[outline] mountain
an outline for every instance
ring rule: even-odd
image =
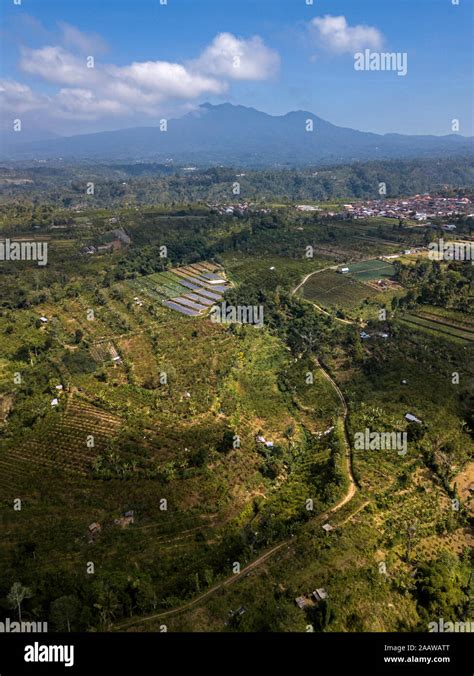
[[[473,150],[473,139],[454,134],[446,136],[406,136],[398,134],[379,135],[336,126],[306,111],[294,111],[282,116],[273,116],[251,108],[229,104],[213,105],[206,103],[182,118],[168,120],[166,131],[161,131],[159,126],[132,128],[23,143],[12,143],[12,139],[3,138],[1,159],[53,159],[62,158],[68,160],[150,160],[161,162],[172,160],[177,164],[215,165],[220,164],[254,167],[283,166],[296,166],[393,158],[434,157],[470,154]],[[308,120],[312,121],[313,131],[306,131]]]

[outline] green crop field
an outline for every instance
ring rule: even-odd
[[[466,330],[474,330],[474,316],[464,313],[454,311],[446,308],[427,305],[423,305],[418,310],[416,314],[421,317],[424,317],[440,323]]]
[[[55,610],[67,603],[78,609],[71,621],[72,631],[155,631],[165,622],[169,631],[286,632],[423,631],[428,617],[460,617],[468,598],[469,488],[472,457],[472,358],[471,269],[456,261],[440,265],[424,260],[405,266],[370,258],[390,249],[412,248],[424,234],[377,218],[354,221],[325,213],[300,213],[290,201],[276,211],[260,203],[232,216],[219,204],[140,205],[140,199],[126,207],[109,194],[114,207],[77,211],[78,194],[68,192],[56,209],[57,188],[47,213],[21,193],[16,204],[0,206],[2,227],[50,233],[49,221],[68,226],[46,269],[4,265],[1,278],[5,282],[0,307],[0,519],[4,536],[0,545],[0,615],[18,614],[7,598],[17,581],[32,591],[21,606],[25,619],[46,618],[54,631],[66,630]],[[355,434],[368,430],[406,435],[408,453],[355,447]],[[208,308],[219,302],[262,310],[263,323],[210,321]],[[111,237],[112,224],[125,230],[131,241],[105,255],[83,250]],[[106,169],[120,174],[119,190],[134,192],[143,167],[133,165],[134,178],[126,186],[125,167]],[[194,176],[216,194],[224,167]],[[197,303],[193,316],[180,311],[179,299]],[[328,594],[325,604],[310,598],[313,590],[324,588]],[[163,194],[154,177],[149,192],[155,203]],[[380,292],[372,280],[393,278]],[[77,213],[88,220],[88,227],[77,227]],[[178,169],[172,180],[183,189]],[[422,421],[410,424],[408,411]],[[349,275],[335,272],[346,263]],[[310,599],[303,609],[294,600]],[[160,256],[165,241],[168,258]]]
[[[381,261],[377,259],[369,260],[362,262],[348,265],[350,271],[349,274],[353,277],[360,281],[369,281],[393,276],[395,269],[393,265],[385,261]]]
[[[458,342],[467,343],[474,342],[474,331],[469,329],[458,327],[441,319],[433,319],[421,314],[406,314],[400,321],[418,328],[427,330],[433,334],[437,334],[448,339],[452,339]]]
[[[377,291],[374,290],[353,279],[349,276],[338,273],[332,270],[328,270],[316,274],[309,278],[302,289],[302,297],[324,307],[334,307],[339,306],[345,309],[351,310],[356,308],[366,299],[371,299],[377,296]]]

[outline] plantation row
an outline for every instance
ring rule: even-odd
[[[324,306],[341,306],[345,308],[352,309],[356,307],[363,301],[368,298],[375,297],[378,293],[371,288],[345,275],[343,275],[331,270],[329,270],[313,275],[305,284],[302,290],[304,298],[308,300],[313,301]]]
[[[24,473],[25,464],[73,474],[86,475],[90,470],[90,464],[96,455],[116,433],[120,425],[119,419],[91,406],[73,402],[64,414],[53,413],[34,430],[33,435],[29,433],[27,438],[10,444],[0,460],[7,473],[2,473],[2,480],[8,475],[14,480],[18,473]],[[87,442],[92,440],[94,445],[89,447]]]
[[[436,334],[441,334],[449,338],[454,338],[461,342],[468,343],[474,341],[474,333],[468,329],[467,330],[458,328],[443,322],[427,319],[417,313],[404,315],[401,321],[409,325],[413,325],[422,329],[426,329]]]
[[[169,308],[190,316],[198,316],[204,313],[214,304],[220,301],[227,288],[227,283],[221,284],[215,283],[224,278],[215,274],[215,270],[222,270],[216,266],[206,263],[199,263],[159,273],[155,273],[129,282],[130,286],[138,292],[144,294],[156,302],[159,301]]]

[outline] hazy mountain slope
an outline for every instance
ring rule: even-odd
[[[405,136],[397,134],[379,135],[335,126],[306,111],[295,111],[282,116],[272,116],[254,109],[228,104],[217,105],[203,104],[198,110],[178,119],[169,119],[167,131],[161,131],[158,126],[134,128],[25,143],[18,143],[18,136],[3,139],[1,157],[15,159],[47,158],[84,159],[153,159],[160,162],[171,158],[175,163],[216,164],[234,164],[246,166],[303,165],[325,162],[343,162],[387,158],[444,156],[473,152],[473,140],[457,135],[443,136]],[[313,131],[305,131],[309,119],[313,120]]]

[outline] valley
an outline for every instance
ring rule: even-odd
[[[36,607],[47,607],[53,598],[74,598],[74,629],[158,631],[163,622],[170,631],[305,631],[307,625],[337,631],[414,630],[422,626],[426,608],[418,595],[417,571],[436,560],[466,571],[465,551],[473,544],[463,497],[456,512],[449,507],[459,495],[452,481],[473,455],[467,424],[472,375],[471,318],[464,306],[472,301],[472,267],[454,262],[436,265],[419,257],[427,233],[379,224],[380,239],[359,244],[346,220],[280,209],[238,217],[184,205],[173,211],[85,211],[59,232],[47,227],[49,264],[45,269],[26,261],[30,274],[16,266],[2,302],[2,386],[1,518],[8,545],[1,548],[3,595],[18,577],[34,589]],[[367,428],[408,434],[408,452],[355,450],[354,434]],[[411,296],[412,278],[443,279],[443,300]],[[258,308],[264,321],[255,326],[246,313],[222,322],[211,313],[223,300],[229,308]],[[310,594],[311,586],[325,588],[328,600],[299,608],[294,599]],[[9,237],[27,236],[28,229],[9,207]],[[125,244],[101,250],[111,219]],[[384,259],[385,243],[398,247],[400,259]],[[375,228],[370,219],[357,222],[357,233]],[[419,416],[422,426],[405,421],[407,411]],[[207,231],[207,247],[201,250],[200,230]],[[317,243],[312,258],[306,257],[308,243]],[[459,230],[472,226],[460,217]]]

